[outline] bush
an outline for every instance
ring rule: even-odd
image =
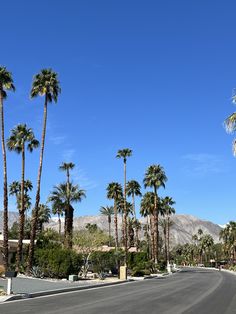
[[[146,275],[150,275],[151,271],[150,273],[150,270],[146,269],[140,269],[138,265],[137,267],[134,267],[131,274],[132,276],[137,277],[141,276],[141,277]]]
[[[113,251],[107,252],[101,252],[97,251],[92,253],[90,259],[92,264],[93,270],[93,271],[98,273],[109,272],[110,269],[113,272],[116,268],[117,264],[116,261],[116,257]]]
[[[138,265],[143,264],[144,264],[149,261],[148,257],[146,252],[131,252],[133,253],[128,253],[128,258],[127,263],[128,261],[128,267],[132,269]]]
[[[62,248],[58,246],[50,248],[37,248],[35,252],[35,256],[34,267],[31,272],[38,276],[42,277],[61,278],[67,278],[71,274],[78,274],[82,264],[82,256],[71,250]]]

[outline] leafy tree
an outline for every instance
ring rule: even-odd
[[[128,148],[126,148],[124,149],[118,150],[116,157],[120,159],[123,159],[124,171],[124,236],[125,254],[125,266],[127,263],[127,256],[128,252],[127,239],[127,219],[128,213],[127,215],[126,200],[126,168],[127,158],[131,156],[132,156],[132,150]]]
[[[157,202],[158,198],[157,191],[160,187],[164,187],[165,189],[165,183],[167,180],[163,167],[154,164],[154,165],[149,166],[145,174],[145,177],[143,181],[144,182],[144,186],[145,188],[149,187],[153,188],[154,196],[155,196],[154,201],[154,229],[155,227],[154,236],[154,261],[156,265],[158,261],[159,232],[158,229],[158,225],[159,211]]]
[[[7,96],[7,91],[15,91],[15,87],[13,83],[12,74],[5,68],[7,67],[0,66],[0,113],[1,135],[1,141],[3,161],[3,261],[5,269],[8,269],[8,194],[7,171],[7,161],[5,143],[5,137],[4,132],[5,134],[4,123],[4,101]]]
[[[114,207],[112,206],[102,206],[100,209],[100,213],[105,216],[106,216],[108,220],[109,236],[109,248],[111,245],[111,223],[112,215],[114,215]]]
[[[91,254],[96,251],[103,245],[108,243],[109,239],[108,235],[104,232],[101,229],[97,228],[96,229],[92,228],[93,230],[89,229],[76,231],[73,236],[73,240],[75,247],[79,253],[81,253],[83,258],[83,262],[82,275],[86,278],[89,266],[89,262]]]
[[[34,214],[32,218],[31,239],[30,240],[29,252],[27,270],[28,274],[32,268],[33,262],[35,241],[37,225],[40,199],[40,192],[41,180],[43,161],[45,141],[46,132],[47,116],[47,109],[48,103],[57,102],[58,96],[61,91],[60,85],[58,79],[57,74],[50,69],[43,69],[39,73],[35,75],[32,86],[31,93],[31,98],[34,98],[38,96],[44,96],[44,109],[43,124],[41,144],[40,157],[38,173],[37,182],[37,187],[35,204],[34,208],[35,208]]]
[[[33,133],[32,129],[27,127],[26,124],[19,124],[11,130],[11,134],[7,141],[7,146],[10,151],[14,151],[19,154],[21,154],[22,164],[21,186],[21,190],[20,194],[21,198],[21,205],[19,209],[19,238],[17,251],[16,264],[16,270],[18,270],[20,263],[22,259],[22,253],[24,233],[25,211],[25,196],[24,192],[25,190],[24,186],[25,182],[25,145],[27,145],[27,149],[30,153],[39,146],[39,141],[35,139],[34,133]]]
[[[114,201],[114,217],[115,235],[115,244],[116,250],[118,247],[118,229],[117,212],[117,204],[119,200],[122,196],[122,188],[120,184],[116,182],[112,182],[110,183],[109,183],[106,190],[107,190],[107,198],[109,199],[113,199]]]

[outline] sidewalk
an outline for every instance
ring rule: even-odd
[[[25,298],[41,296],[45,295],[54,294],[71,291],[81,290],[111,285],[114,285],[128,282],[131,280],[126,281],[122,281],[118,279],[114,278],[108,278],[104,280],[81,280],[74,282],[67,281],[42,279],[32,278],[23,278],[19,277],[17,278],[13,278],[12,283],[13,296],[4,296],[0,297],[0,303],[5,301],[18,299]],[[7,285],[7,280],[3,279],[0,279],[0,286],[4,287],[5,292],[6,291]]]

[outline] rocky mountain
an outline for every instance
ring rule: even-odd
[[[202,229],[204,234],[210,234],[213,238],[215,242],[219,242],[219,235],[221,228],[220,226],[209,221],[202,220],[196,217],[189,215],[173,215],[172,218],[173,224],[171,228],[170,237],[171,246],[174,246],[178,244],[192,243],[192,236],[197,233],[198,229]],[[103,216],[100,215],[96,216],[83,216],[74,218],[74,229],[84,229],[87,223],[93,224],[97,224],[98,227],[107,232],[108,232],[108,225],[107,218]],[[56,230],[58,230],[58,224],[57,219],[52,219],[47,226]],[[121,227],[122,229],[121,216],[118,220],[119,224],[119,235],[121,235]],[[140,220],[142,227],[145,225],[146,221],[143,217]],[[112,234],[114,234],[113,222],[111,228]],[[142,230],[140,233],[141,237],[145,236]]]
[[[219,242],[219,233],[221,229],[220,226],[209,221],[202,220],[198,218],[191,215],[173,215],[171,219],[172,219],[173,223],[170,234],[171,246],[174,246],[178,244],[191,243],[192,241],[192,235],[197,233],[198,229],[202,229],[205,234],[211,234],[215,242]],[[98,227],[107,232],[108,232],[108,226],[107,217],[100,215],[95,216],[82,216],[74,218],[74,229],[76,230],[85,228],[86,224],[97,224]],[[52,218],[49,223],[45,225],[45,228],[50,228],[58,230],[58,222],[57,218]],[[12,227],[13,222],[17,220],[18,216],[17,212],[9,212],[9,227]],[[3,214],[4,213],[0,212],[0,233],[3,228]],[[120,216],[118,220],[119,224],[119,233],[121,236],[121,232],[122,224]],[[140,221],[143,227],[146,222],[145,218],[141,218]],[[114,233],[113,222],[111,228],[113,235]],[[141,237],[143,237],[143,231],[140,232]]]

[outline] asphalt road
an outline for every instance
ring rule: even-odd
[[[32,313],[37,314],[42,313],[53,314],[51,313],[62,314],[66,313],[75,314],[105,314],[128,313],[132,314],[141,313],[164,313],[174,314],[183,313],[188,314],[192,313],[201,314],[226,314],[236,313],[236,276],[223,272],[200,269],[185,269],[184,271],[166,278],[140,281],[110,287],[87,290],[31,299],[10,302],[1,304],[0,309],[0,314],[25,313]]]

